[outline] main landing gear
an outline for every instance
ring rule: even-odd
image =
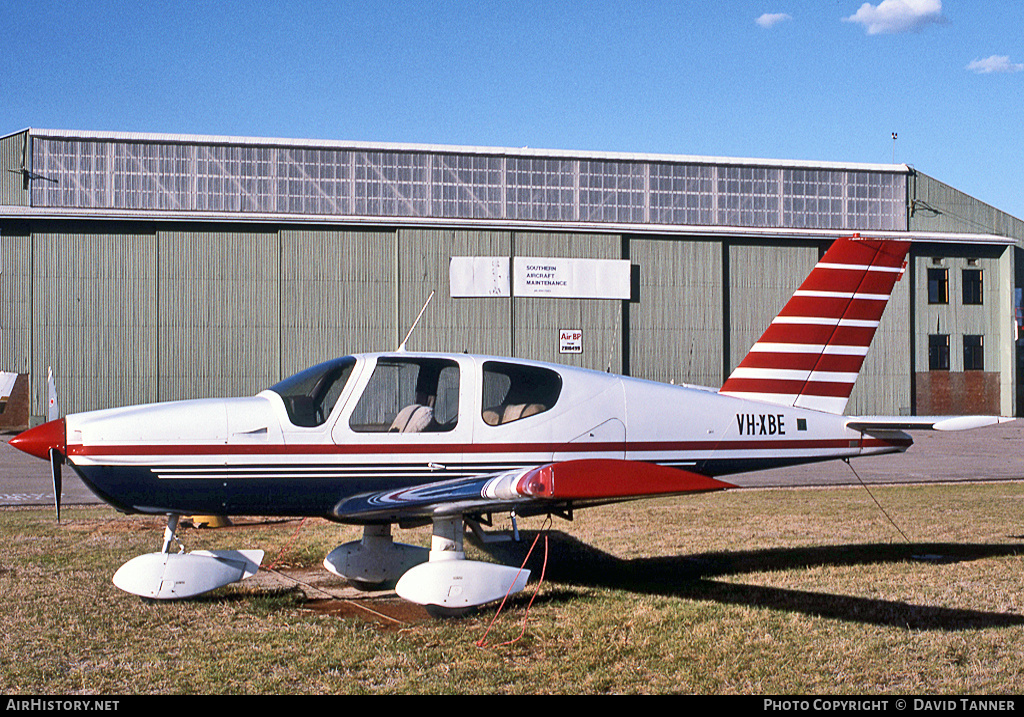
[[[330,553],[323,563],[327,569],[358,586],[377,587],[397,579],[396,592],[403,599],[422,605],[434,616],[452,616],[464,614],[484,604],[503,599],[506,595],[520,591],[525,587],[530,575],[530,570],[466,559],[463,542],[465,522],[461,515],[434,517],[430,549],[392,542],[390,526],[366,526],[362,540],[344,544]]]
[[[434,517],[430,549],[393,542],[390,525],[367,525],[362,539],[339,546],[324,559],[324,567],[362,589],[374,589],[396,581],[395,590],[402,599],[424,606],[434,616],[452,616],[464,614],[482,605],[499,600],[526,587],[530,570],[466,559],[463,542],[466,522],[462,515]],[[185,552],[176,534],[180,516],[172,513],[168,518],[161,551],[139,556],[122,565],[113,577],[114,584],[122,590],[146,598],[164,600],[193,597],[255,575],[264,556],[263,550]],[[178,552],[170,551],[175,544]]]

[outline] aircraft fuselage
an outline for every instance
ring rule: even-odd
[[[253,397],[170,402],[67,415],[63,455],[96,495],[123,511],[137,513],[306,515],[336,518],[335,506],[354,495],[577,459],[623,459],[680,468],[712,476],[808,462],[905,450],[912,442],[906,434],[895,432],[877,438],[846,428],[845,416],[742,399],[699,387],[669,385],[559,365],[459,354],[401,353],[356,355],[325,363]],[[403,408],[429,406],[430,420],[397,426]]]

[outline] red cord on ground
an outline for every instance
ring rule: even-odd
[[[524,569],[539,539],[543,534],[545,543],[545,551],[540,578],[528,604],[524,615],[520,635],[513,639],[493,646],[497,647],[509,645],[519,641],[525,634],[525,630],[530,610],[544,580],[548,558],[548,545],[547,524],[535,538],[520,568],[520,572]],[[503,599],[483,636],[475,644],[481,648],[486,646],[486,638],[506,603],[511,590],[511,586]]]
[[[267,566],[267,569],[275,569],[280,561],[282,556],[287,548],[294,542],[299,532],[303,526],[307,518],[302,518],[298,526],[289,541],[283,546],[274,562]]]

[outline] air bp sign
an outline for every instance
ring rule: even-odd
[[[582,343],[582,331],[579,329],[559,329],[559,354],[582,354],[583,350]]]

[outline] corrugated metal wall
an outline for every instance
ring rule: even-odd
[[[919,231],[987,233],[1014,238],[1024,243],[1024,220],[1014,217],[924,174],[914,171],[908,180],[908,229]]]
[[[629,343],[631,374],[656,381],[693,384],[716,387],[722,384],[722,359],[724,343],[722,253],[722,242],[668,238],[631,237],[629,241],[630,261],[639,267],[640,283],[639,302],[629,305],[630,330]]]
[[[326,360],[351,353],[395,349],[397,299],[395,285],[395,255],[398,238],[393,231],[355,231],[316,229],[284,229],[280,232],[281,252],[280,283],[280,376],[284,377]]]
[[[550,299],[532,297],[514,298],[513,356],[560,363],[616,373],[621,372],[622,340],[622,306],[620,300]],[[620,235],[611,235],[516,233],[513,254],[524,257],[570,257],[604,259],[620,259],[622,250]],[[579,354],[559,354],[559,329],[579,329],[583,331],[583,352]]]
[[[730,348],[729,373],[739,364],[813,268],[819,257],[819,248],[815,246],[760,245],[732,244],[729,248],[729,306]]]
[[[279,379],[280,367],[280,242],[277,232],[166,232],[159,232],[158,352],[154,357],[158,362],[159,400],[174,400],[194,397],[254,393]]]
[[[4,176],[0,176],[0,205],[21,206],[28,206],[30,201],[30,194],[25,176],[20,170],[25,169],[31,169],[25,150],[25,146],[28,139],[28,131],[0,138],[0,170]]]
[[[512,233],[499,231],[465,231],[430,229],[410,229],[399,231],[397,279],[401,294],[398,328],[392,343],[382,348],[392,350],[405,338],[432,291],[434,296],[408,341],[407,348],[412,351],[464,352],[504,356],[512,355],[511,332],[511,299],[507,297],[481,298],[451,298],[449,288],[449,261],[452,256],[511,256]]]
[[[30,371],[31,364],[32,274],[32,237],[6,234],[0,237],[0,370],[26,373]]]
[[[25,237],[5,235],[0,242],[0,323],[2,368],[33,374],[33,415],[44,414],[46,367],[54,366],[64,412],[203,396],[252,394],[308,366],[342,354],[396,349],[432,290],[436,294],[408,343],[408,349],[508,355],[621,372],[626,351],[631,376],[717,387],[758,338],[816,262],[820,247],[814,244],[745,244],[698,238],[432,229],[347,229],[286,227],[238,232],[229,225],[165,227],[148,234],[140,224],[107,224],[91,233],[48,231]],[[451,256],[545,256],[617,259],[627,255],[640,272],[639,301],[523,298],[450,298],[447,267]],[[899,413],[910,408],[910,286],[901,282],[885,315],[848,409],[856,413]],[[583,354],[558,354],[558,330],[582,329]],[[987,307],[984,322],[998,320]]]
[[[94,407],[144,402],[158,398],[158,388],[152,372],[157,350],[156,333],[156,236],[149,234],[88,234],[56,233],[34,233],[31,246],[32,335],[31,339],[32,413],[41,415],[46,402],[45,376],[48,366],[54,369],[63,408]]]

